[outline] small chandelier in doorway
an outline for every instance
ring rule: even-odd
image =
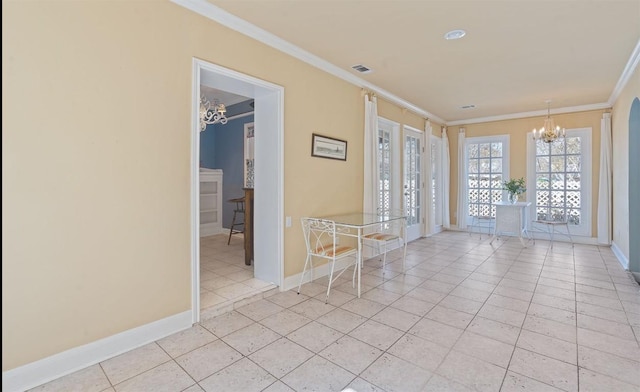
[[[201,95],[200,100],[200,107],[199,111],[200,117],[200,131],[204,131],[209,124],[216,124],[218,123],[223,124],[227,124],[226,109],[224,104],[220,103],[216,100],[214,100],[213,104],[203,95]]]
[[[555,125],[554,120],[550,116],[550,105],[551,101],[547,100],[548,112],[542,128],[533,130],[533,140],[541,140],[547,143],[553,142],[559,138],[565,138],[565,129],[559,126]]]

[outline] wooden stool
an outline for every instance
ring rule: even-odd
[[[228,246],[230,243],[231,237],[233,234],[237,234],[244,233],[244,224],[245,202],[245,197],[241,197],[239,198],[228,199],[228,202],[235,203],[235,205],[228,241]],[[241,227],[243,229],[237,229],[237,227]],[[238,216],[239,213],[242,216]]]

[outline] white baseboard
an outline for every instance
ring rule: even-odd
[[[576,235],[572,235],[573,242],[574,244],[595,245],[599,245],[596,237],[588,237]],[[535,231],[529,231],[530,235],[537,240],[544,240],[549,241],[550,239],[549,234],[547,233]],[[561,242],[566,243],[570,243],[569,239],[566,235],[556,232],[554,236],[554,243],[558,243]]]
[[[4,372],[2,376],[2,390],[6,392],[24,391],[93,365],[123,353],[142,346],[188,328],[192,327],[192,310],[184,312],[138,327],[48,357]]]
[[[572,235],[573,242],[574,244],[595,245],[600,245],[598,242],[596,237],[588,237],[577,235]],[[549,240],[550,238],[548,233],[540,231],[534,230],[528,230],[529,234],[533,239],[538,240]],[[561,242],[570,243],[569,237],[564,234],[556,232],[554,236],[554,242]],[[469,232],[469,228],[461,229],[456,226],[452,226],[452,227],[446,230],[452,231]],[[509,233],[505,233],[500,235],[503,237],[517,237],[516,235]],[[485,232],[481,233],[490,237],[493,234],[488,234]],[[480,233],[476,231],[471,231],[475,234],[480,234]]]
[[[629,269],[629,261],[622,251],[615,242],[612,242],[611,247],[612,250],[614,254],[624,269],[627,270]]]

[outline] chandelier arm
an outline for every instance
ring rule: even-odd
[[[200,98],[200,125],[201,131],[205,131],[207,125],[215,124],[219,123],[224,125],[228,122],[226,115],[226,109],[225,105],[214,100],[213,105],[203,94]]]
[[[546,101],[548,108],[547,116],[545,120],[542,128],[533,130],[533,140],[541,140],[547,143],[551,143],[560,138],[565,138],[565,129],[555,125],[554,121],[550,115],[550,101]]]

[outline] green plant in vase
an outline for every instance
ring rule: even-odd
[[[511,179],[508,181],[504,181],[503,185],[503,189],[507,190],[508,192],[509,201],[512,203],[516,203],[518,200],[520,194],[526,192],[525,181],[523,177],[518,179]]]

